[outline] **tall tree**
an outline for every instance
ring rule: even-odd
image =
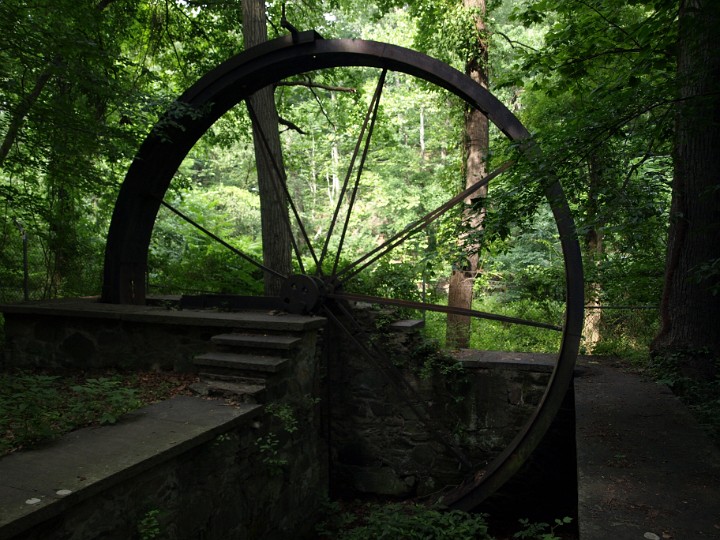
[[[515,69],[508,70],[506,61],[495,73],[496,86],[512,86],[522,104],[521,116],[527,127],[536,134],[546,159],[560,177],[575,208],[579,232],[583,235],[587,299],[589,304],[584,332],[588,348],[603,339],[600,313],[603,306],[656,304],[661,296],[664,230],[669,202],[668,186],[672,173],[672,93],[675,83],[674,57],[676,4],[668,0],[629,3],[617,0],[544,0],[516,6],[510,19],[524,23],[526,34],[517,33],[516,25],[505,26],[497,45],[505,45],[510,56],[521,60]],[[523,208],[512,208],[503,215],[523,215]]]
[[[261,224],[263,244],[263,261],[266,266],[286,275],[291,272],[291,233],[289,226],[287,204],[283,189],[286,180],[282,173],[284,169],[281,145],[278,127],[278,115],[274,99],[274,88],[266,87],[256,93],[248,99],[248,108],[253,121],[253,134],[259,190],[261,202]],[[265,4],[262,0],[243,0],[243,32],[245,49],[267,41],[267,32]],[[265,291],[268,296],[278,294],[282,282],[276,276],[265,273]]]
[[[464,137],[465,167],[465,188],[479,182],[486,173],[486,167],[489,145],[489,125],[487,116],[477,109],[468,107],[465,112]],[[480,247],[477,242],[477,235],[471,233],[462,237],[462,255],[453,267],[449,285],[448,306],[472,309],[473,286],[477,273]],[[485,21],[486,5],[485,0],[463,0],[463,6],[473,18],[474,32],[465,67],[465,73],[484,88],[488,88],[488,44]],[[446,340],[448,347],[459,348],[468,348],[470,339],[471,321],[467,316],[448,314]],[[482,227],[485,211],[483,200],[487,197],[487,185],[465,200],[464,220],[467,230],[475,232]]]
[[[671,214],[664,289],[661,308],[662,327],[652,346],[655,355],[681,353],[681,366],[691,377],[710,378],[718,373],[708,358],[720,358],[720,154],[720,84],[720,3],[713,0],[684,0],[680,3],[677,69],[679,91],[675,119],[674,162]]]

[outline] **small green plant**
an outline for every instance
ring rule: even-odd
[[[268,468],[271,475],[276,476],[282,474],[284,467],[288,464],[287,460],[279,456],[279,438],[273,433],[268,433],[266,436],[258,438],[255,443],[257,448],[261,455],[261,460]]]
[[[120,416],[141,405],[135,389],[125,388],[119,378],[106,378],[88,379],[79,384],[77,380],[53,375],[35,374],[20,371],[0,375],[0,455],[16,449],[30,447],[42,441],[52,439],[66,432],[91,424],[111,424],[116,422]]]
[[[72,390],[78,394],[79,399],[70,409],[77,423],[86,423],[94,420],[102,424],[115,424],[120,416],[140,406],[136,390],[123,387],[119,379],[102,377],[95,379],[88,379],[84,384],[73,386]]]
[[[156,509],[152,509],[147,511],[141,520],[137,523],[137,529],[140,540],[155,540],[161,537],[161,529],[159,521],[160,510]]]
[[[519,522],[524,528],[513,535],[513,538],[521,539],[540,540],[561,540],[561,537],[555,535],[555,531],[560,527],[571,523],[573,519],[567,516],[561,519],[556,519],[553,525],[542,522],[537,523],[535,522],[531,523],[528,519],[520,519]]]
[[[336,515],[335,527],[341,526],[341,530],[328,528],[328,522],[324,522],[318,532],[327,537],[342,540],[368,540],[398,538],[406,540],[420,539],[425,540],[493,540],[489,534],[485,514],[471,514],[456,510],[444,511],[415,504],[389,504],[380,506],[376,505],[369,505],[366,512],[359,515],[344,512]]]
[[[267,405],[266,410],[268,413],[279,420],[283,429],[289,433],[294,433],[298,428],[298,422],[294,412],[292,406],[286,403],[279,403],[275,402]]]
[[[217,446],[223,443],[228,441],[232,438],[230,434],[226,433],[223,433],[216,436],[214,441],[212,445]]]
[[[62,416],[59,412],[61,401],[60,395],[56,387],[58,377],[43,375],[33,375],[21,373],[16,375],[7,374],[0,376],[0,436],[0,453],[4,453],[16,447],[28,446],[56,435],[62,428]]]

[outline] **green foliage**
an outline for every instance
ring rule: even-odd
[[[335,514],[333,521],[321,523],[318,531],[321,537],[329,537],[341,540],[371,540],[392,538],[433,540],[448,539],[465,540],[472,539],[476,540],[491,539],[488,533],[488,528],[484,514],[470,514],[456,510],[452,511],[443,511],[419,505],[390,504],[379,506],[368,506],[366,515],[361,519],[348,513]]]
[[[521,531],[516,532],[512,538],[539,540],[561,540],[561,538],[554,533],[559,528],[572,522],[572,518],[568,517],[565,517],[561,519],[556,519],[553,525],[544,522],[534,523],[529,522],[526,518],[518,520],[523,527]]]
[[[298,428],[298,421],[296,417],[292,406],[287,403],[274,402],[267,405],[266,408],[266,412],[279,420],[283,429],[288,433],[294,433]]]
[[[317,402],[310,396],[306,396],[297,403],[293,404],[285,402],[274,402],[267,405],[265,410],[271,418],[270,424],[270,430],[267,434],[256,439],[255,445],[259,452],[262,461],[272,475],[281,475],[289,461],[281,455],[281,441],[280,436],[282,432],[291,435],[299,429],[299,423],[298,414],[302,414],[304,409],[312,408]]]
[[[167,211],[161,213],[155,226],[149,253],[149,282],[151,287],[164,293],[199,292],[235,293],[249,295],[262,293],[262,274],[257,267],[242,259],[234,253],[193,226]],[[184,209],[184,213],[203,227],[257,261],[262,261],[261,246],[249,235],[259,228],[259,201],[257,196],[241,188],[219,185],[205,192],[187,191],[181,199],[174,201],[174,205]]]
[[[702,426],[716,443],[720,443],[720,358],[714,356],[707,350],[679,350],[653,355],[648,366],[649,373],[661,384],[666,384],[678,395],[694,414]]]
[[[287,6],[289,19],[300,28],[316,28],[325,35],[379,39],[419,49],[462,69],[488,44],[492,91],[519,116],[543,149],[543,157],[527,160],[496,130],[492,131],[490,165],[512,158],[518,164],[491,183],[483,230],[467,237],[481,240],[483,272],[476,289],[485,308],[551,321],[561,321],[562,267],[551,215],[544,209],[543,184],[557,174],[573,206],[581,240],[600,235],[603,249],[587,258],[585,272],[604,304],[654,305],[660,296],[671,172],[672,98],[675,94],[676,3],[664,0],[591,2],[550,0],[488,3],[484,32],[477,29],[478,13],[456,1],[406,2],[383,0],[378,6],[341,1]],[[105,236],[117,188],[140,141],[165,110],[161,128],[198,113],[174,102],[181,90],[241,47],[241,4],[137,1],[129,3],[57,0],[56,4],[4,0],[0,5],[0,133],[6,154],[0,157],[0,278],[2,299],[20,300],[22,283],[22,244],[16,221],[26,227],[30,240],[30,283],[34,298],[98,293]],[[341,258],[342,267],[445,201],[463,185],[463,104],[446,92],[402,74],[389,72]],[[321,249],[336,204],[343,222],[349,196],[339,194],[379,72],[374,68],[338,68],[304,74],[274,89],[279,115],[300,129],[281,129],[287,184],[317,252]],[[242,103],[213,125],[182,164],[165,199],[211,231],[259,262],[262,257],[259,200],[249,118]],[[150,292],[262,293],[262,272],[163,208],[155,225],[148,261]],[[458,207],[348,282],[347,289],[390,297],[443,302],[443,294],[421,286],[449,275],[452,264],[464,253]],[[554,339],[534,329],[513,331],[498,323],[479,322],[473,342],[481,347],[550,350]],[[645,335],[614,336],[625,324],[616,316],[607,317],[605,351],[618,350],[630,342],[647,342]],[[278,23],[282,2],[267,3],[271,36],[285,33]],[[708,280],[718,272],[712,261],[694,270],[693,280]],[[431,314],[428,332],[442,341],[444,331]],[[338,251],[337,229],[327,248]]]
[[[257,438],[255,444],[261,456],[261,460],[267,467],[270,474],[274,476],[282,475],[285,466],[288,464],[288,460],[280,456],[280,441],[277,435],[273,433],[268,433],[267,435]]]
[[[647,363],[649,346],[659,330],[659,317],[657,308],[649,309],[604,309],[602,314],[600,334],[602,339],[593,350],[593,354],[618,357],[629,361],[635,365],[642,366]]]
[[[471,329],[470,347],[479,350],[496,350],[526,352],[554,353],[559,350],[561,336],[560,332],[527,326],[482,319],[473,319]],[[529,300],[505,301],[496,295],[484,297],[473,302],[473,309],[490,313],[561,325],[564,305],[554,302],[536,302]],[[445,342],[445,315],[427,312],[425,335],[430,338],[438,340],[442,346]]]
[[[90,424],[113,424],[123,414],[140,406],[136,390],[122,386],[118,379],[108,378],[87,379],[84,383],[67,387],[67,381],[58,376],[18,372],[0,375],[0,453],[31,446],[45,440],[54,438],[65,432]]]
[[[140,540],[155,540],[161,537],[161,528],[159,520],[160,510],[158,509],[152,509],[147,511],[137,525],[137,530]]]
[[[54,376],[19,374],[17,375],[0,375],[0,433],[5,434],[0,441],[0,451],[6,452],[17,446],[30,445],[44,439],[50,438],[58,432],[57,424],[61,422],[62,418],[58,410],[61,400],[55,384],[58,378]]]
[[[371,503],[348,505],[342,505],[337,502],[329,502],[326,509],[327,518],[316,526],[316,531],[320,538],[331,538],[339,540],[413,539],[432,540],[494,540],[494,536],[489,534],[488,515],[462,512],[458,510],[444,510],[411,503]],[[556,519],[552,525],[545,523],[532,523],[526,519],[520,519],[521,528],[512,538],[535,540],[561,540],[555,533],[559,528],[572,522],[572,518],[565,517],[561,519]]]
[[[423,339],[419,346],[413,348],[410,352],[410,359],[416,361],[420,361],[420,366],[419,375],[421,379],[430,379],[434,374],[438,374],[448,381],[456,382],[465,381],[465,376],[463,364],[455,359],[440,348],[438,342],[434,340]]]
[[[77,393],[77,400],[73,402],[70,411],[75,423],[80,425],[95,422],[102,424],[114,424],[124,414],[140,406],[136,390],[122,386],[122,380],[102,377],[88,379],[81,385],[72,386],[72,390]]]

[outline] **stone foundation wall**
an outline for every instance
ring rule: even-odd
[[[4,316],[5,345],[0,362],[0,369],[37,367],[91,369],[114,368],[124,370],[143,369],[193,371],[193,357],[208,351],[210,338],[214,335],[235,331],[246,331],[261,333],[295,333],[302,336],[306,330],[314,332],[324,324],[324,320],[316,317],[271,316],[264,313],[244,314],[209,310],[201,311],[176,309],[177,303],[165,302],[165,307],[101,304],[90,299],[74,299],[0,306]]]
[[[144,420],[142,412],[132,413],[118,425],[80,431],[37,451],[21,452],[0,458],[0,539],[56,540],[127,539],[141,538],[138,527],[144,520],[157,528],[160,535],[147,537],[185,540],[242,538],[259,539],[309,538],[327,497],[328,461],[320,403],[320,372],[317,357],[317,334],[324,321],[320,318],[219,313],[153,312],[138,308],[115,306],[97,307],[99,314],[65,312],[54,306],[55,313],[6,311],[6,367],[93,367],[186,369],[194,355],[208,350],[210,336],[234,329],[260,333],[289,333],[301,338],[282,371],[274,374],[265,406],[242,404],[252,410],[253,414],[196,436],[203,440],[183,441],[179,435],[196,426],[187,413],[201,423],[214,415],[200,406],[215,402],[199,398],[176,398],[187,401],[185,413],[169,417],[166,410]],[[118,439],[104,448],[118,449],[117,456],[109,460],[105,451],[88,446],[105,435]],[[43,480],[49,457],[58,461],[52,472],[68,477]],[[170,421],[169,440],[159,442],[155,426]],[[79,486],[67,497],[54,501],[56,489],[70,484]],[[44,500],[28,517],[26,500],[30,497]],[[79,451],[87,458],[73,467],[68,461]],[[7,514],[10,503],[19,507],[20,517],[15,519]],[[80,476],[94,479],[91,488],[77,482]],[[138,452],[148,455],[142,462],[133,461]],[[68,460],[59,449],[69,443]],[[113,470],[118,463],[130,465]],[[2,470],[14,471],[13,478]],[[145,421],[146,431],[138,430]]]
[[[265,539],[310,538],[326,497],[327,473],[323,447],[312,424],[305,424],[302,429],[290,434],[269,414],[248,421],[201,444],[192,447],[175,457],[134,474],[131,469],[118,472],[124,479],[90,495],[74,492],[81,500],[48,519],[42,519],[42,507],[36,519],[25,519],[32,524],[21,532],[7,536],[14,524],[0,523],[0,537],[16,540],[91,540],[99,538],[107,540],[128,540],[141,537],[143,526],[157,528],[158,535],[148,537],[181,540],[211,539],[224,540],[231,538]],[[264,443],[270,434],[279,442],[270,450]],[[94,465],[89,462],[84,469],[91,475]]]
[[[441,439],[457,447],[477,472],[507,446],[532,415],[544,392],[555,361],[548,355],[460,351],[449,357],[428,344],[419,329],[408,326],[380,328],[378,313],[363,309],[356,315],[371,331],[378,362],[389,362],[414,391],[409,396],[399,392],[346,335],[333,335],[330,328],[324,329],[320,346],[315,341],[323,321],[319,318],[257,315],[243,319],[240,314],[203,314],[201,321],[184,312],[133,312],[129,306],[106,306],[113,313],[90,316],[75,313],[6,311],[6,353],[4,367],[22,366],[151,368],[187,370],[194,355],[206,351],[210,336],[233,329],[247,330],[253,317],[269,319],[270,333],[290,330],[303,337],[303,344],[293,357],[293,366],[273,388],[272,404],[259,427],[229,433],[215,443],[198,448],[114,491],[100,494],[92,504],[88,501],[42,531],[65,530],[69,536],[31,536],[27,538],[89,538],[68,533],[83,522],[99,523],[107,513],[115,525],[106,529],[126,531],[151,509],[157,509],[165,527],[178,529],[170,538],[273,538],[288,534],[291,521],[303,514],[310,516],[329,485],[331,496],[377,495],[403,497],[431,494],[463,481],[469,471]],[[429,413],[431,427],[417,416],[409,400]],[[318,363],[318,349],[323,349],[325,362]],[[226,530],[225,536],[199,532]]]
[[[417,416],[404,396],[346,339],[334,339],[341,346],[335,364],[329,366],[329,392],[332,492],[347,497],[376,494],[400,497],[426,495],[460,483],[469,471],[440,438],[444,437],[456,445],[477,471],[506,448],[535,410],[546,388],[553,366],[551,356],[476,351],[458,351],[452,356],[443,356],[423,338],[419,329],[394,330],[390,325],[376,341],[384,361],[390,361],[414,390],[431,419],[431,428]],[[372,325],[373,312],[359,315]],[[435,436],[438,431],[445,433],[442,437]]]

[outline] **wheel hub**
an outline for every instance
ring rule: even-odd
[[[321,306],[326,290],[325,283],[319,278],[301,274],[296,274],[288,277],[283,283],[280,290],[280,298],[287,312],[294,314],[308,314],[313,313]]]

